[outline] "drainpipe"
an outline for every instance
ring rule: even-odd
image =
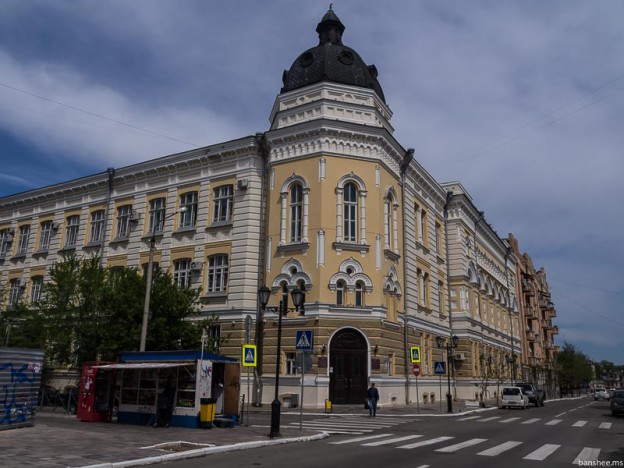
[[[409,369],[409,360],[408,323],[407,298],[407,249],[405,237],[406,233],[405,225],[406,223],[406,205],[405,201],[406,183],[406,177],[409,166],[414,156],[414,148],[408,148],[405,154],[400,167],[402,190],[402,210],[403,254],[403,275],[404,323],[404,342],[405,364],[405,404],[409,405],[410,382]],[[418,405],[418,395],[416,395],[416,400]]]
[[[104,221],[102,237],[102,245],[100,251],[100,255],[99,262],[101,268],[104,263],[104,251],[106,243],[107,237],[107,229],[110,206],[112,198],[112,194],[114,189],[114,180],[115,168],[107,168],[108,178],[108,187],[106,204]]]
[[[270,148],[266,137],[266,133],[258,132],[254,137],[258,149],[258,153],[261,159],[261,172],[260,221],[259,272],[257,286],[258,290],[265,285],[266,277],[266,268],[265,264],[267,256],[271,253],[266,251],[266,225],[267,183]],[[262,394],[263,386],[262,382],[263,368],[264,317],[264,312],[261,306],[257,303],[255,338],[254,342],[257,347],[257,367],[254,368],[254,406],[262,406]]]
[[[449,346],[452,346],[453,340],[453,329],[451,303],[451,285],[450,262],[448,234],[448,209],[454,195],[452,191],[447,191],[445,203],[443,208],[444,220],[444,231],[445,229],[444,237],[445,247],[446,269],[447,293],[449,328]],[[446,371],[453,374],[453,390],[456,398],[455,366],[454,355],[449,352],[447,356],[449,361],[448,363],[449,369]]]

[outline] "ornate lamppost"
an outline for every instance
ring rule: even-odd
[[[448,388],[446,397],[447,399],[447,413],[453,413],[452,401],[453,399],[451,391],[450,371],[451,367],[451,360],[454,355],[453,350],[458,347],[459,339],[456,335],[453,335],[449,343],[446,343],[444,338],[440,336],[436,336],[436,343],[438,348],[446,348],[447,356],[447,378]]]
[[[305,301],[305,292],[297,287],[291,292],[294,308],[286,308],[284,303],[281,299],[278,307],[267,307],[271,294],[271,289],[263,285],[258,291],[258,298],[262,311],[271,310],[278,315],[278,326],[277,347],[275,377],[275,394],[274,399],[271,405],[271,424],[269,438],[281,437],[280,429],[281,404],[279,400],[279,382],[281,362],[281,345],[282,323],[282,316],[294,310],[298,313],[304,314],[303,305]]]

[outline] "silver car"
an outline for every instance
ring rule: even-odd
[[[609,392],[607,391],[605,387],[596,387],[594,393],[594,400],[607,400],[607,402],[610,398]]]

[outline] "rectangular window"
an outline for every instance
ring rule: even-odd
[[[294,352],[287,352],[285,353],[286,357],[285,361],[286,367],[286,372],[284,372],[288,375],[297,375],[296,357],[296,353]]]
[[[116,238],[128,238],[130,234],[130,224],[132,213],[132,205],[124,205],[117,208],[117,225]]]
[[[150,200],[149,221],[149,233],[160,233],[164,230],[165,208],[165,198],[158,198],[156,199]]]
[[[75,247],[77,245],[79,228],[80,218],[78,215],[68,216],[67,220],[66,233],[65,248],[71,247]]]
[[[12,242],[13,236],[9,229],[5,229],[0,232],[0,257],[5,257],[8,252],[9,246]]]
[[[435,225],[435,245],[436,253],[441,256],[442,251],[441,242],[442,244],[441,233],[441,226],[440,224],[436,222]]]
[[[12,279],[9,284],[10,284],[8,302],[9,307],[17,305],[20,299],[22,288],[20,279]]]
[[[178,286],[182,288],[190,288],[191,280],[191,267],[190,269],[191,259],[182,259],[174,261],[174,265],[173,280]]]
[[[104,228],[105,214],[105,210],[99,210],[91,213],[91,224],[90,239],[90,243],[101,243],[103,239]]]
[[[421,210],[420,225],[419,230],[420,228],[420,236],[422,240],[423,245],[427,247],[427,221],[426,223],[427,214],[425,210]]]
[[[230,222],[232,218],[233,194],[233,185],[223,185],[225,186],[216,187],[213,192],[214,194],[214,205],[213,222]]]
[[[179,224],[180,228],[194,227],[196,223],[197,211],[198,200],[198,196],[197,192],[189,192],[180,196],[180,217]]]
[[[31,303],[37,303],[41,298],[41,294],[43,282],[43,277],[39,276],[36,276],[31,279],[32,284],[31,291],[31,300],[30,298]]]
[[[40,233],[38,251],[45,251],[49,249],[52,233],[52,227],[53,221],[43,221],[40,226]]]
[[[206,335],[207,344],[210,349],[212,349],[212,352],[218,353],[221,340],[221,329],[220,325],[211,325],[205,329]]]
[[[20,255],[25,255],[28,249],[29,242],[30,238],[30,226],[26,225],[20,227],[17,254]]]
[[[438,288],[439,312],[440,316],[445,316],[444,303],[444,287],[442,282],[438,280]]]
[[[207,293],[214,293],[225,292],[227,287],[228,271],[228,255],[216,255],[209,258],[208,278]]]

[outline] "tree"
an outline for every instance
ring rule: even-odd
[[[567,392],[572,393],[579,390],[583,384],[587,384],[592,380],[593,374],[591,361],[581,352],[576,349],[573,345],[566,342],[557,356],[557,370],[561,389],[561,393]]]

